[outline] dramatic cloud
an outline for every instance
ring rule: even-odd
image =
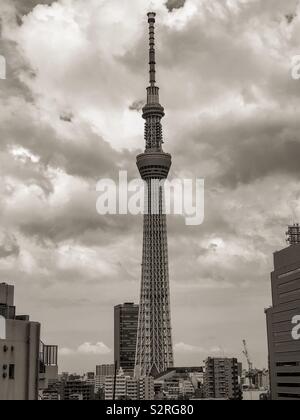
[[[145,105],[145,101],[143,100],[139,100],[141,101],[136,101],[131,104],[129,108],[132,111],[136,111],[140,112],[144,106]]]
[[[151,6],[157,13],[157,77],[161,90],[161,101],[166,110],[164,125],[165,150],[173,154],[172,176],[205,178],[205,221],[201,227],[186,227],[181,217],[169,217],[170,272],[172,296],[172,317],[177,364],[200,364],[208,354],[227,354],[241,357],[242,339],[247,337],[253,359],[258,367],[267,367],[264,307],[270,304],[269,273],[272,269],[272,252],[285,246],[286,224],[300,219],[299,152],[300,83],[291,77],[292,56],[299,55],[300,7],[298,0],[188,0],[184,1],[96,0],[20,1],[2,0],[0,6],[2,30],[0,52],[7,60],[7,80],[0,80],[0,279],[16,285],[17,309],[42,323],[45,341],[61,345],[61,370],[91,370],[96,362],[113,362],[109,348],[113,348],[113,306],[125,301],[137,301],[139,294],[142,234],[142,219],[134,216],[99,216],[96,211],[96,183],[101,178],[118,179],[119,169],[128,169],[130,180],[138,175],[134,157],[144,148],[142,110],[145,101],[148,72],[148,32],[146,14]],[[102,342],[92,345],[100,335]]]
[[[185,5],[186,1],[187,0],[168,0],[166,4],[167,7],[169,11],[173,11],[175,9],[179,9],[183,7]]]
[[[0,231],[0,259],[4,259],[13,256],[13,257],[17,257],[20,253],[20,249],[16,239],[14,235],[10,235],[9,233]]]
[[[39,1],[33,0],[11,0],[11,1],[14,5],[16,9],[17,14],[22,17],[22,16],[26,15],[32,11],[37,5],[50,5],[56,1],[57,0],[37,0]]]

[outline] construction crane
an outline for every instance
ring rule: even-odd
[[[246,340],[243,340],[243,346],[244,348],[243,353],[245,356],[247,360],[249,373],[252,372],[253,368],[253,363],[251,361],[247,346],[247,344]]]
[[[253,363],[252,363],[248,349],[246,340],[243,340],[243,346],[244,348],[243,353],[245,356],[247,360],[248,366],[248,376],[250,385],[250,389],[254,388],[253,387]]]

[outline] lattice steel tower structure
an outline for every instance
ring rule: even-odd
[[[147,103],[143,109],[143,117],[145,121],[145,139],[146,145],[145,152],[137,157],[137,165],[141,176],[145,183],[145,199],[146,209],[144,217],[142,276],[136,356],[136,370],[142,375],[155,376],[173,366],[173,350],[171,324],[168,256],[167,227],[166,215],[164,209],[164,192],[163,181],[167,179],[171,165],[171,155],[163,152],[163,138],[161,121],[164,116],[164,108],[160,105],[159,96],[159,89],[156,85],[155,34],[155,13],[148,13],[150,41],[149,59],[150,71],[150,85],[147,89]]]

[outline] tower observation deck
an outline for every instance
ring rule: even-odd
[[[168,255],[167,228],[166,215],[164,211],[164,193],[163,180],[167,179],[171,165],[171,155],[163,151],[163,133],[161,121],[165,114],[159,98],[159,88],[156,84],[155,20],[156,13],[148,13],[149,31],[149,50],[150,82],[147,92],[147,103],[143,109],[143,117],[145,121],[145,152],[137,156],[137,164],[140,174],[146,185],[145,192],[145,201],[147,209],[144,216],[143,237],[142,274],[136,358],[136,367],[142,375],[155,376],[173,366],[173,353],[170,306],[169,272]]]

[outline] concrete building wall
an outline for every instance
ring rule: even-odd
[[[39,323],[8,319],[6,322],[6,340],[0,340],[0,400],[38,400],[38,395],[39,356],[40,330],[40,325]]]
[[[13,306],[14,304],[14,286],[3,283],[1,283],[0,286],[0,304],[4,304],[8,306]]]

